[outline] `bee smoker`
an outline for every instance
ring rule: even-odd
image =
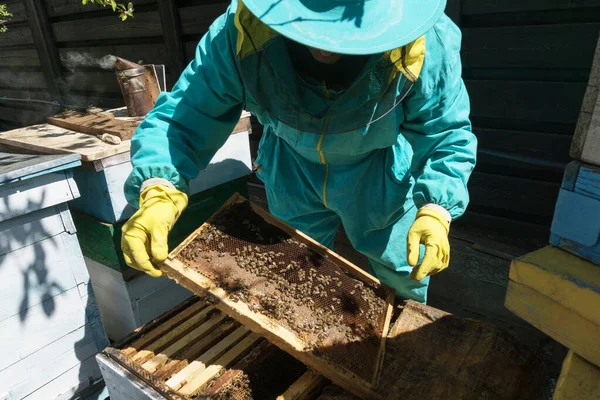
[[[160,89],[155,70],[151,65],[145,66],[117,57],[114,67],[123,96],[125,104],[128,110],[129,116],[134,117],[145,116],[153,107],[160,92]]]

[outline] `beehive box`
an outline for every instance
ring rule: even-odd
[[[573,161],[566,168],[563,181],[557,201],[551,231],[550,243],[596,264],[600,264],[600,167]]]
[[[242,400],[247,399],[275,399],[281,394],[287,391],[292,384],[306,374],[293,389],[296,399],[303,398],[326,381],[315,374],[310,374],[305,366],[218,310],[204,298],[193,297],[133,333],[115,346],[107,348],[97,358],[112,400],[133,399],[196,399],[205,398]]]
[[[600,365],[600,347],[597,342],[600,334],[600,267],[558,248],[549,246],[513,260],[510,271],[508,289],[505,304],[508,309],[563,345],[594,364]]]
[[[79,156],[73,155],[42,156],[6,153],[0,153],[0,394],[0,398],[21,399],[52,399],[60,396],[73,396],[101,376],[94,358],[96,353],[108,344],[89,283],[89,278],[77,239],[67,203],[79,195],[70,170],[80,165]]]
[[[74,178],[81,192],[81,197],[72,203],[72,209],[83,214],[91,216],[105,223],[115,224],[126,220],[135,212],[134,208],[126,202],[124,191],[124,184],[132,169],[129,151],[86,163],[82,167],[74,171]],[[189,184],[189,192],[191,196],[245,176],[251,173],[251,158],[249,144],[249,135],[251,131],[249,114],[245,113],[227,140],[214,156],[206,168],[201,171]]]
[[[341,386],[365,398],[380,398],[376,392],[394,300],[394,291],[382,285],[379,281],[301,233],[285,224],[238,195],[234,195],[214,216],[171,253],[163,268],[167,275],[195,293],[207,292],[218,301],[216,306],[254,331],[268,338],[271,342]]]
[[[112,400],[189,400],[193,399],[264,400],[359,400],[357,395],[341,388],[251,332],[216,309],[207,298],[193,297],[97,356],[98,361]],[[505,332],[494,326],[480,321],[460,318],[428,306],[409,301],[402,304],[388,336],[388,348],[378,391],[385,400],[460,399],[467,400],[534,399],[541,388],[542,371],[534,356],[527,352]]]
[[[162,313],[173,307],[191,295],[190,292],[166,277],[154,278],[130,268],[125,264],[120,244],[123,222],[115,224],[107,224],[85,215],[74,213],[73,217],[77,228],[77,233],[91,278],[91,282],[96,294],[97,302],[107,334],[113,340],[119,340],[141,325],[152,320]],[[169,234],[169,247],[173,249],[206,220],[235,192],[245,192],[247,188],[245,180],[242,178],[207,190],[190,197],[189,205]]]
[[[600,39],[597,44],[587,87],[582,104],[573,138],[570,154],[574,159],[600,166],[600,63]]]

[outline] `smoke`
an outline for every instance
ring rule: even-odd
[[[63,66],[72,72],[81,67],[96,67],[108,70],[114,69],[114,65],[117,60],[117,57],[113,55],[106,55],[100,58],[97,58],[88,53],[76,52],[68,52],[60,57],[63,65]]]

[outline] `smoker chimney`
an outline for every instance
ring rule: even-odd
[[[128,112],[131,117],[145,116],[153,107],[160,91],[156,77],[152,69],[143,66],[116,56],[116,61],[114,65],[118,80]]]

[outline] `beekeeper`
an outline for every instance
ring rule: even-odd
[[[233,0],[227,11],[214,22],[197,47],[195,56],[170,93],[162,93],[131,141],[133,170],[124,187],[128,201],[140,209],[123,227],[122,247],[127,264],[156,277],[162,275],[158,265],[167,258],[167,235],[187,204],[188,183],[206,166],[231,133],[243,109],[252,112],[265,127],[256,161],[258,177],[264,182],[271,213],[331,249],[337,229],[342,225],[355,249],[369,258],[370,272],[405,298],[426,302],[428,277],[448,267],[450,252],[448,237],[450,222],[464,213],[468,200],[467,181],[475,165],[476,139],[471,131],[469,98],[461,77],[460,31],[443,12],[445,0]]]

